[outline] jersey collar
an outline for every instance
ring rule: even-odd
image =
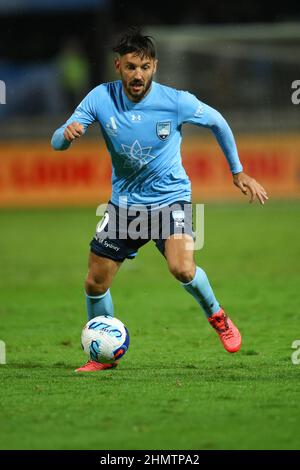
[[[151,86],[151,87],[148,93],[141,101],[136,103],[130,100],[127,96],[125,92],[121,81],[122,96],[124,101],[126,105],[129,109],[138,109],[139,107],[143,107],[150,98],[152,94],[156,84],[153,80]]]

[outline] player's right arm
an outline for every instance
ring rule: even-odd
[[[89,125],[93,123],[97,119],[96,112],[98,96],[99,96],[98,89],[100,87],[96,87],[85,97],[64,125],[55,131],[51,140],[51,144],[54,150],[65,150],[69,148],[74,139],[79,139],[83,135],[84,135]]]
[[[66,141],[67,140],[68,142],[72,142],[74,139],[79,138],[84,134],[84,126],[78,122],[74,121],[73,120],[65,129],[63,135]]]

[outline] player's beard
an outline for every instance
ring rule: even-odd
[[[132,101],[137,102],[141,101],[149,91],[151,87],[153,79],[153,74],[147,81],[143,82],[140,80],[131,80],[130,82],[126,82],[126,81],[122,75],[122,83],[127,95]],[[139,89],[134,90],[134,85],[140,85]]]

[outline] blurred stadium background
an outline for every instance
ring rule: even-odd
[[[110,0],[0,0],[0,127],[0,339],[7,344],[7,364],[0,366],[1,449],[161,449],[260,449],[299,448],[299,368],[291,363],[291,345],[299,336],[299,287],[300,105],[292,103],[293,82],[300,79],[300,10],[298,2],[267,3],[258,1],[208,2],[185,0],[181,8],[170,1],[135,2]],[[64,122],[89,89],[101,82],[115,79],[111,47],[117,35],[132,24],[155,37],[160,62],[156,80],[193,93],[225,115],[234,133],[245,170],[261,182],[271,197],[266,206],[247,205],[245,197],[233,186],[226,162],[210,131],[190,126],[184,126],[183,162],[193,184],[193,201],[205,203],[205,247],[195,256],[206,271],[216,291],[240,327],[244,338],[240,354],[226,355],[195,304],[168,274],[164,260],[149,243],[134,262],[125,262],[112,287],[116,310],[128,327],[133,341],[129,352],[117,372],[93,377],[74,376],[73,370],[84,361],[79,336],[85,317],[83,286],[89,243],[97,223],[96,207],[110,196],[110,162],[97,124],[91,127],[87,135],[66,152],[54,152],[50,145],[51,133]]]
[[[93,204],[107,199],[110,191],[110,166],[98,127],[94,125],[84,140],[67,154],[56,154],[50,149],[49,142],[52,132],[65,121],[88,90],[102,82],[115,79],[111,48],[116,36],[129,25],[136,24],[155,37],[160,61],[156,79],[168,85],[189,90],[205,102],[221,111],[228,120],[236,136],[241,158],[247,170],[264,183],[273,198],[299,197],[299,106],[292,103],[292,83],[299,78],[300,36],[300,20],[299,7],[290,3],[277,6],[260,3],[236,2],[225,6],[213,1],[208,5],[195,6],[195,2],[186,1],[184,9],[175,8],[171,2],[150,2],[138,7],[132,2],[101,0],[78,0],[12,1],[0,0],[0,78],[6,85],[6,104],[0,105],[0,123],[1,181],[0,206],[71,204]],[[231,184],[226,164],[209,132],[185,125],[183,155],[185,166],[192,180],[194,200],[225,199],[241,199]]]

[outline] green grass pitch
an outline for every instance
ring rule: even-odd
[[[0,248],[1,252],[0,277],[0,339],[6,343],[7,365],[0,365],[0,449],[300,449],[299,431],[300,409],[299,393],[300,365],[292,365],[291,358],[293,340],[300,339],[299,306],[299,250],[300,208],[297,202],[270,202],[264,206],[245,204],[205,204],[205,246],[196,254],[197,262],[207,273],[218,299],[239,327],[243,337],[242,350],[236,354],[227,353],[195,302],[169,274],[164,260],[151,242],[142,249],[136,261],[126,261],[118,274],[112,287],[116,315],[127,325],[131,338],[130,348],[117,370],[78,376],[72,371],[86,360],[80,346],[80,332],[86,320],[83,282],[87,267],[88,243],[94,232],[97,220],[94,209],[24,210],[2,210],[0,217]]]

